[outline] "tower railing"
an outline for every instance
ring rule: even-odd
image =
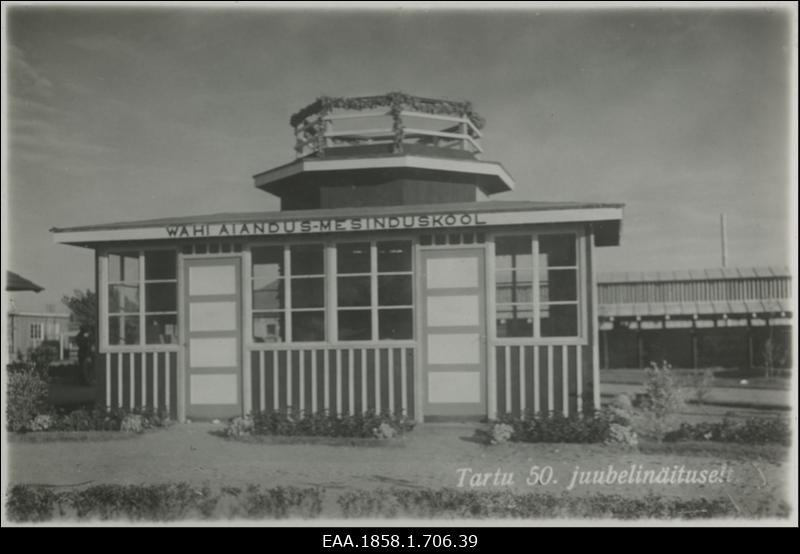
[[[468,103],[459,103],[426,99],[394,93],[383,97],[367,97],[343,99],[320,99],[294,116],[291,121],[294,128],[296,153],[299,158],[312,154],[322,157],[338,148],[368,145],[386,145],[394,153],[402,153],[405,146],[412,144],[467,151],[474,154],[483,152],[480,142],[482,121],[471,109]],[[360,106],[371,106],[367,110]]]

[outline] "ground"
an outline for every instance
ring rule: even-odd
[[[275,485],[322,486],[334,494],[348,490],[396,487],[448,487],[477,490],[496,490],[508,488],[520,491],[578,494],[597,492],[641,497],[650,493],[687,498],[704,497],[727,497],[745,516],[761,504],[776,505],[790,488],[789,449],[784,447],[713,444],[662,445],[644,442],[638,450],[598,445],[508,443],[488,446],[476,438],[479,423],[424,424],[389,446],[251,443],[227,439],[219,435],[223,424],[191,423],[137,435],[116,436],[114,440],[62,441],[32,441],[33,437],[13,437],[7,456],[10,482],[51,485],[61,489],[101,483],[164,483],[181,481],[216,486]],[[574,471],[606,470],[611,464],[616,472],[640,466],[645,470],[683,466],[688,470],[711,470],[724,468],[731,478],[723,484],[689,485],[579,485],[569,488]],[[774,389],[715,391],[711,398],[722,405],[689,405],[682,417],[687,420],[716,419],[734,409],[736,416],[787,414],[788,398],[783,390]],[[552,468],[552,481],[546,485],[529,485],[526,481],[533,466]],[[604,387],[605,398],[631,387],[639,391],[641,386],[615,383]],[[506,475],[513,474],[510,485],[499,484]],[[748,404],[756,393],[764,396],[752,405]],[[477,488],[470,485],[477,482],[486,482]],[[746,403],[736,409],[736,400]]]

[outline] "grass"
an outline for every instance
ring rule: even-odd
[[[778,464],[789,460],[790,447],[774,444],[758,445],[705,441],[658,442],[653,441],[639,441],[638,450],[641,454],[656,455],[678,455],[696,457],[712,457],[720,459],[754,461],[758,460]]]

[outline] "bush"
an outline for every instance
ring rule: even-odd
[[[9,519],[16,522],[45,521],[57,518],[88,520],[134,520],[165,521],[185,519],[224,517],[273,518],[301,517],[306,519],[320,516],[325,491],[315,488],[280,487],[262,490],[259,486],[249,486],[245,491],[231,486],[214,492],[207,486],[198,487],[185,483],[146,485],[96,485],[80,490],[73,490],[57,493],[47,488],[25,485],[17,485],[8,490],[6,507]]]
[[[791,429],[787,420],[780,418],[757,418],[753,417],[739,422],[726,418],[720,423],[703,422],[694,424],[682,423],[678,429],[666,434],[664,440],[668,442],[689,441],[704,441],[727,442],[749,444],[765,444],[774,443],[789,446],[791,441]]]
[[[703,371],[696,371],[689,375],[687,379],[687,385],[693,393],[694,400],[700,404],[704,404],[712,392],[714,379],[714,373],[710,368]]]
[[[555,495],[537,493],[517,494],[510,491],[477,492],[448,489],[416,489],[379,490],[346,492],[337,499],[344,518],[385,518],[406,517],[426,519],[439,518],[539,518],[552,519],[556,518],[675,519],[688,519],[738,516],[737,507],[728,498],[701,498],[687,499],[650,495],[640,498],[632,498],[610,494],[595,494],[587,496]],[[773,516],[766,507],[762,512],[754,515],[762,517]],[[780,515],[787,516],[788,510],[783,506]]]
[[[17,432],[30,431],[64,431],[71,432],[94,431],[111,431],[142,432],[149,429],[165,427],[172,423],[166,410],[137,409],[130,412],[120,409],[79,409],[68,412],[63,412],[47,407],[42,403],[37,409],[27,414],[27,423],[20,429],[10,429]]]
[[[573,414],[567,417],[560,413],[536,414],[528,416],[524,419],[508,415],[500,417],[493,430],[493,440],[502,443],[503,439],[519,442],[542,443],[602,443],[615,441],[611,431],[613,425],[627,428],[630,424],[623,410],[612,408],[597,412],[581,414]]]
[[[24,432],[32,430],[31,425],[36,416],[44,411],[48,394],[48,384],[39,372],[32,367],[10,371],[8,375],[7,404],[6,412],[7,418],[7,428],[13,432]]]
[[[291,436],[315,436],[388,439],[401,435],[413,429],[414,422],[404,417],[383,414],[379,415],[371,412],[353,415],[337,415],[324,412],[313,413],[297,411],[283,412],[260,412],[246,418],[234,418],[229,421],[225,431],[227,436],[239,436],[245,434]]]
[[[642,398],[640,407],[642,412],[643,418],[641,430],[657,439],[662,440],[665,434],[675,426],[677,415],[684,406],[683,392],[680,385],[671,370],[671,366],[665,361],[660,366],[652,361],[650,368],[645,369],[646,373],[645,392]]]

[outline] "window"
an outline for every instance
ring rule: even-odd
[[[496,328],[498,337],[579,337],[578,302],[578,276],[576,238],[575,234],[544,234],[534,237],[525,235],[497,237],[495,241],[496,291]]]
[[[108,296],[107,300],[108,322],[108,345],[140,345],[144,339],[144,344],[177,344],[177,260],[175,250],[153,250],[149,251],[110,253],[108,257]]]
[[[325,279],[324,246],[320,244],[309,245],[256,247],[252,249],[252,277],[253,341],[258,342],[309,342],[325,340]],[[289,272],[287,272],[287,251]]]
[[[31,323],[29,329],[29,336],[31,340],[39,341],[43,340],[43,323]]]
[[[380,241],[372,242],[344,243],[337,245],[337,314],[338,340],[343,341],[370,340],[407,340],[413,338],[413,293],[412,246],[410,241]]]

